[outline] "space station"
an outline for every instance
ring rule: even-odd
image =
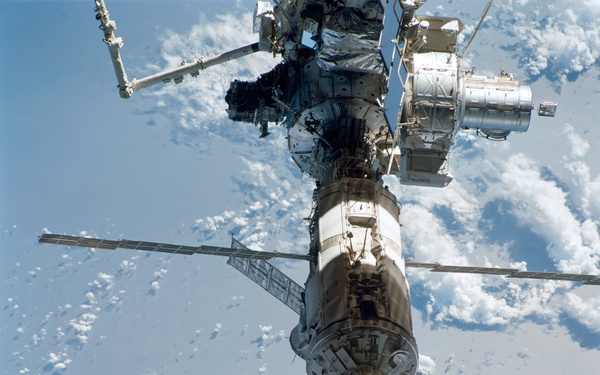
[[[402,184],[441,189],[452,182],[450,155],[459,131],[478,134],[482,141],[500,141],[529,129],[532,115],[554,116],[558,103],[544,100],[534,108],[532,90],[517,80],[513,74],[498,67],[498,76],[487,77],[461,66],[462,58],[491,6],[492,0],[485,7],[480,21],[461,51],[459,44],[464,26],[460,19],[418,15],[417,10],[426,2],[417,0],[278,0],[256,3],[253,29],[259,41],[219,55],[182,63],[179,67],[141,79],[128,80],[120,53],[124,41],[115,35],[116,26],[102,0],[95,0],[95,10],[117,77],[120,97],[129,98],[138,90],[160,83],[182,83],[187,75],[201,80],[201,70],[255,53],[270,53],[281,62],[252,82],[233,80],[225,96],[230,120],[256,126],[258,137],[268,137],[270,125],[287,128],[287,143],[291,157],[302,173],[315,181],[312,211],[308,221],[310,246],[305,255],[250,250],[234,238],[231,247],[186,246],[126,240],[114,241],[61,235],[43,234],[39,242],[110,249],[120,248],[182,254],[203,254],[229,257],[228,262],[299,314],[299,321],[289,337],[292,350],[306,362],[306,375],[388,375],[417,374],[419,360],[417,343],[412,328],[409,285],[405,272],[406,267],[428,268],[433,271],[504,275],[510,277],[567,280],[600,286],[598,276],[527,272],[514,269],[455,266],[405,262],[402,252],[398,198],[384,185],[383,176],[394,175]],[[304,287],[297,284],[267,261],[276,257],[308,261],[309,271]]]

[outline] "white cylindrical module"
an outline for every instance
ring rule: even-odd
[[[488,78],[483,76],[470,75],[462,78],[462,93],[459,118],[460,127],[464,128],[508,132],[515,131],[524,132],[528,130],[532,108],[532,95],[530,87],[522,85],[513,79],[505,76]]]
[[[306,284],[305,314],[291,336],[291,343],[296,353],[307,361],[307,373],[353,374],[357,371],[368,371],[373,374],[414,374],[417,369],[418,358],[415,341],[412,335],[412,328],[408,285],[406,281],[400,241],[399,212],[395,196],[382,186],[381,182],[368,179],[343,178],[319,189],[314,234],[317,238],[313,252],[316,257]]]
[[[446,106],[450,107],[454,106],[456,96],[457,82],[458,63],[456,55],[446,53],[434,52],[413,54],[413,64],[414,70],[412,86],[412,97],[414,104],[434,106]]]

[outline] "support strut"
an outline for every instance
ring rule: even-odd
[[[189,74],[193,77],[199,76],[199,71],[212,66],[220,64],[261,51],[269,52],[272,45],[264,40],[268,40],[268,36],[261,35],[261,41],[220,54],[206,58],[199,58],[190,63],[184,63],[179,67],[162,72],[139,79],[128,80],[124,65],[119,51],[123,44],[122,38],[115,36],[114,31],[117,27],[116,22],[110,19],[110,15],[106,7],[104,0],[95,0],[96,5],[95,9],[96,15],[96,19],[102,24],[98,27],[103,31],[104,35],[103,40],[106,44],[109,50],[115,73],[117,78],[120,97],[127,99],[131,97],[134,91],[160,83],[168,83],[172,81],[179,83],[183,82],[184,75]]]

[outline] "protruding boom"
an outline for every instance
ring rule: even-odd
[[[254,30],[259,33],[260,41],[231,51],[206,58],[199,58],[189,63],[183,61],[180,67],[172,69],[129,82],[119,50],[123,45],[123,39],[115,36],[114,31],[117,27],[116,22],[110,19],[110,15],[103,0],[95,0],[96,5],[95,10],[97,19],[101,24],[99,28],[103,31],[104,35],[103,41],[107,44],[115,72],[118,81],[119,93],[121,97],[126,99],[131,97],[134,91],[159,83],[167,83],[171,81],[178,83],[184,82],[184,75],[189,74],[193,77],[199,76],[199,71],[212,66],[224,63],[256,52],[263,51],[269,52],[272,48],[270,40],[274,25],[268,11],[257,15],[258,20]]]
[[[134,250],[142,250],[146,251],[188,255],[199,254],[224,256],[228,257],[232,256],[236,257],[258,259],[266,260],[276,258],[282,258],[302,260],[307,260],[311,258],[307,255],[286,253],[256,251],[245,248],[240,248],[209,246],[205,245],[195,246],[176,245],[144,241],[126,240],[108,240],[56,234],[42,234],[39,238],[39,242],[52,244],[114,250],[118,248]]]
[[[250,250],[238,241],[234,239],[231,247],[208,246],[207,245],[193,246],[177,245],[143,241],[125,240],[109,240],[57,234],[41,234],[38,239],[39,243],[105,249],[114,250],[118,248],[188,255],[199,254],[233,257],[248,259],[265,260],[280,258],[300,260],[311,260],[309,255],[276,252],[269,252]],[[502,268],[444,265],[439,263],[405,262],[406,267],[413,268],[424,268],[434,272],[466,273],[505,276],[513,278],[525,278],[581,282],[585,285],[600,285],[600,276],[596,275],[574,274],[568,274],[552,272],[525,271],[512,268]]]

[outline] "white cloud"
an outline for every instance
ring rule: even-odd
[[[519,252],[511,251],[513,238],[506,237],[504,244],[490,243],[486,231],[493,232],[496,221],[515,220],[524,230],[537,234],[546,244],[547,256],[561,272],[599,274],[600,241],[598,231],[599,217],[592,201],[596,180],[583,173],[583,178],[557,181],[551,170],[522,153],[515,153],[508,142],[501,144],[474,143],[467,135],[452,154],[454,170],[458,178],[445,189],[429,189],[401,187],[393,181],[387,181],[404,204],[401,217],[404,247],[411,255],[411,260],[447,264],[525,268],[524,260],[512,257]],[[597,327],[597,301],[569,295],[573,284],[564,282],[525,282],[499,277],[456,274],[434,274],[420,270],[409,270],[409,282],[420,285],[419,291],[425,294],[426,303],[424,307],[427,316],[437,322],[452,321],[491,325],[513,324],[534,317],[541,318],[550,324],[560,324],[561,314],[566,314],[592,330]],[[564,129],[569,146],[556,155],[566,164],[578,162],[578,171],[590,171],[585,159],[589,148],[585,140],[569,125]],[[483,212],[489,203],[504,202],[493,219],[484,218]]]
[[[218,337],[222,334],[223,328],[223,324],[221,323],[216,323],[215,327],[212,332],[209,339],[212,340],[216,339]]]
[[[550,245],[547,249],[551,257],[557,264],[558,270],[574,273],[589,273],[596,274],[600,272],[597,264],[600,251],[600,241],[596,241],[588,235],[590,223],[586,219],[581,223],[569,207],[566,193],[552,181],[545,180],[541,175],[539,166],[523,154],[516,154],[509,157],[500,172],[500,180],[493,186],[494,196],[509,201],[512,205],[510,211],[517,217],[521,224],[529,226],[536,232],[544,237]]]
[[[277,333],[272,333],[273,326],[269,325],[259,325],[259,328],[262,333],[261,336],[251,342],[258,346],[259,351],[256,358],[261,358],[267,347],[280,342],[285,338],[285,334],[283,330],[279,330]]]
[[[554,1],[550,3],[546,2],[543,7],[538,8],[534,20],[530,11],[522,9],[527,16],[514,19],[509,23],[502,17],[495,25],[511,35],[513,34],[519,39],[519,43],[513,52],[522,62],[526,67],[531,77],[536,78],[542,75],[553,81],[558,81],[559,84],[566,82],[570,75],[580,73],[597,64],[600,57],[600,31],[597,26],[600,14],[600,3],[596,0],[580,2],[575,6],[568,6],[564,2]],[[498,6],[504,8],[497,13],[507,12],[511,15],[527,5],[527,2],[517,2],[517,4],[498,4]]]
[[[114,285],[114,276],[112,275],[107,274],[103,273],[98,273],[97,275],[97,279],[88,284],[88,285],[92,286],[91,290],[93,291],[103,291],[111,289]],[[92,293],[91,291],[89,292]]]
[[[438,321],[456,319],[466,322],[492,325],[506,323],[519,316],[519,312],[514,308],[509,306],[503,298],[499,298],[486,291],[482,276],[477,275],[451,274],[445,274],[432,276],[428,271],[410,271],[410,281],[421,280],[429,292],[428,312]],[[414,260],[428,262],[439,262],[443,264],[458,265],[469,265],[469,261],[465,254],[460,249],[460,245],[447,231],[443,222],[427,209],[416,205],[404,206],[402,218],[405,243],[414,254]]]
[[[591,147],[589,140],[580,135],[572,125],[568,124],[564,127],[564,133],[572,150],[562,157],[563,165],[565,169],[569,172],[572,178],[572,194],[577,202],[580,209],[587,218],[600,218],[600,175],[593,177],[591,171],[590,165],[585,162]]]
[[[61,370],[66,369],[67,367],[72,361],[73,360],[69,359],[67,353],[63,351],[58,353],[53,352],[49,352],[47,361],[54,369]],[[23,373],[25,372],[20,372]]]
[[[170,84],[160,87],[158,91],[141,93],[149,97],[156,97],[156,107],[161,109],[161,114],[176,119],[180,136],[185,137],[186,131],[201,131],[205,134],[215,135],[223,132],[213,128],[219,122],[227,118],[224,96],[229,88],[230,82],[235,79],[246,80],[254,80],[262,73],[271,69],[279,60],[266,53],[257,53],[252,56],[230,61],[224,64],[211,67],[200,72],[197,78],[186,76],[183,84],[176,85]],[[162,57],[166,63],[165,67],[152,66],[145,74],[179,66],[184,58],[190,60],[205,56],[205,57],[226,52],[256,42],[259,37],[251,32],[252,14],[244,12],[217,15],[211,19],[204,18],[185,35],[168,32],[166,37],[162,40]],[[178,103],[175,112],[169,104],[173,100]]]
[[[202,242],[212,238],[219,233],[232,233],[247,247],[258,250],[263,249],[268,245],[273,247],[276,240],[281,245],[284,236],[300,236],[306,225],[304,219],[308,214],[311,204],[308,185],[295,186],[288,180],[296,178],[289,170],[278,165],[267,162],[269,154],[256,155],[257,160],[253,161],[241,157],[239,162],[245,166],[241,175],[233,179],[243,197],[242,201],[239,206],[245,208],[237,211],[227,210],[220,214],[208,217],[196,219],[194,230],[200,233]],[[290,248],[278,248],[279,251],[305,251],[306,247],[301,247],[297,245],[307,243],[307,237],[290,242]],[[287,150],[282,142],[268,145],[278,153],[282,153],[287,157]]]
[[[419,359],[419,368],[418,370],[420,374],[425,375],[431,375],[435,374],[436,366],[436,364],[434,360],[430,357],[426,355],[422,354],[420,354]]]
[[[89,313],[85,313],[79,316],[78,320],[71,320],[69,323],[70,326],[76,329],[79,333],[89,332],[92,328],[93,325],[97,318],[97,316],[93,314]]]
[[[565,295],[563,309],[570,317],[575,319],[587,328],[593,332],[600,333],[600,297],[583,298],[573,293],[568,293]]]
[[[49,356],[48,360],[50,363],[54,363],[58,361],[60,358],[60,356],[56,354],[51,352],[48,356]]]
[[[467,263],[466,257],[461,254],[455,241],[447,231],[445,226],[441,219],[434,215],[429,208],[411,204],[403,206],[401,220],[403,224],[403,235],[409,245],[407,250],[414,252],[414,257],[420,261],[427,262],[435,262],[457,264],[463,264]]]

